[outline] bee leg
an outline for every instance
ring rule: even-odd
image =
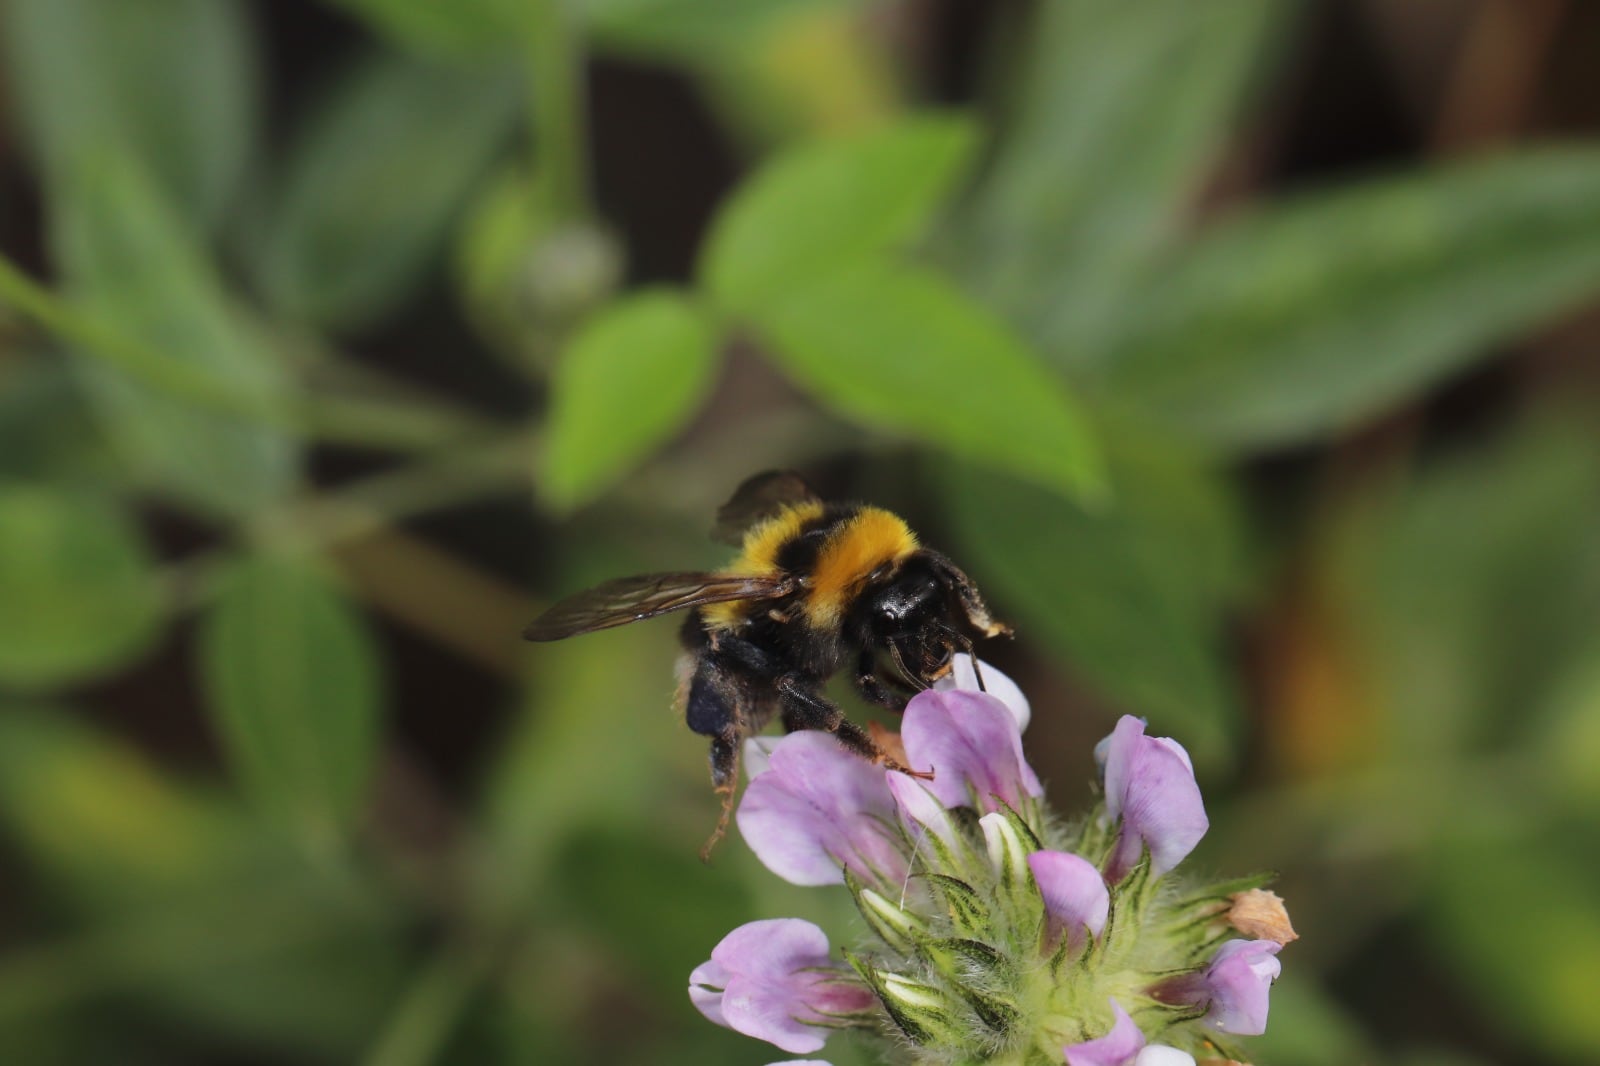
[[[794,675],[779,677],[776,685],[781,701],[781,721],[788,732],[809,729],[830,732],[849,749],[874,763],[918,778],[932,779],[932,771],[916,771],[902,764],[877,744],[867,732],[849,720],[839,708],[817,692],[801,678]]]
[[[861,696],[869,702],[896,712],[902,712],[915,690],[879,675],[875,669],[876,663],[874,652],[866,651],[859,656],[854,684]]]
[[[714,830],[700,850],[700,860],[708,863],[712,851],[725,834],[732,813],[737,787],[742,745],[740,731],[737,727],[732,727],[712,739],[710,749],[711,774],[715,792],[721,799],[720,813]]]

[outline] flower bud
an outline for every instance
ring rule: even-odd
[[[961,1008],[949,1000],[940,988],[892,972],[875,970],[857,957],[847,953],[847,959],[877,996],[897,1028],[913,1043],[924,1046],[935,1045],[959,1046],[965,1041],[966,1026]]]
[[[979,820],[993,867],[999,874],[1000,887],[1015,897],[1021,891],[1032,891],[1032,876],[1027,859],[1030,854],[1039,849],[1039,842],[1020,817],[1008,808],[1003,811],[986,814]]]
[[[927,934],[927,926],[924,920],[872,890],[864,888],[854,876],[847,871],[846,880],[861,914],[873,931],[893,950],[903,953],[910,952]]]

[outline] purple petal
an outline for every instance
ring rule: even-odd
[[[1204,1021],[1219,1031],[1241,1035],[1259,1035],[1265,1031],[1268,1014],[1270,985],[1281,973],[1281,963],[1276,957],[1282,946],[1275,941],[1234,939],[1226,942],[1218,950],[1206,974],[1211,1003]]]
[[[715,961],[708,961],[695,968],[689,978],[689,995],[692,1003],[708,1020],[725,1027],[729,1026],[721,1008],[722,996],[730,977],[725,968]]]
[[[1190,760],[1182,746],[1170,739],[1144,736],[1145,722],[1133,716],[1123,716],[1105,743],[1105,787],[1107,814],[1114,820],[1121,818],[1121,831],[1106,871],[1107,880],[1116,883],[1137,863],[1144,847],[1151,851],[1153,876],[1160,876],[1180,863],[1202,838],[1209,824]]]
[[[784,736],[770,753],[769,769],[750,780],[735,819],[746,842],[769,869],[792,883],[804,885],[834,884],[843,882],[842,867],[847,866],[868,884],[898,884],[908,869],[899,834],[892,828],[896,807],[883,770],[846,750],[833,736],[809,729]]]
[[[958,653],[953,657],[951,671],[932,685],[934,691],[984,691],[1000,700],[1016,719],[1019,732],[1026,730],[1031,717],[1031,709],[1028,701],[1014,681],[991,664],[964,653]],[[978,682],[978,668],[982,671],[982,688]]]
[[[826,935],[815,924],[797,919],[776,919],[747,923],[728,934],[713,951],[711,960],[695,969],[690,978],[690,1000],[710,1020],[793,1053],[805,1053],[821,1049],[830,1030],[818,1027],[831,1015],[866,1010],[874,1000],[871,992],[831,966]]]
[[[927,831],[948,844],[957,840],[957,832],[945,807],[933,793],[919,781],[903,773],[892,771],[887,773],[886,780],[897,805],[903,823],[914,841],[920,839],[919,833]]]
[[[1096,1039],[1063,1048],[1067,1066],[1128,1066],[1145,1045],[1143,1033],[1116,1001],[1111,999],[1114,1021],[1113,1027],[1107,1034]]]
[[[1070,950],[1076,951],[1085,939],[1085,929],[1089,937],[1097,937],[1104,930],[1109,914],[1110,897],[1101,874],[1090,862],[1074,854],[1058,851],[1042,850],[1030,854],[1027,860],[1042,897],[1048,920],[1052,945],[1065,933]]]
[[[998,809],[992,796],[1016,808],[1025,796],[1041,796],[1043,789],[1023,756],[1020,733],[1015,720],[1001,701],[984,693],[922,691],[907,706],[902,725],[902,737],[910,765],[917,770],[932,769],[935,775],[929,790],[948,807],[971,805],[974,794],[983,811]]]

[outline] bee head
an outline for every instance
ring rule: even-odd
[[[959,597],[932,552],[917,551],[893,567],[885,566],[871,577],[861,602],[875,643],[886,649],[898,668],[910,680],[925,685],[947,673],[955,651],[970,647],[970,642],[960,630]]]

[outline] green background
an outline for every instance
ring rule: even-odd
[[[1193,751],[1213,825],[1193,863],[1223,874],[1275,868],[1302,939],[1287,949],[1259,1066],[1558,1064],[1600,1061],[1600,317],[1600,20],[1588,4],[1483,2],[622,0],[0,0],[0,1058],[7,1063],[768,1063],[778,1052],[704,1022],[687,1003],[686,976],[729,928],[759,917],[806,915],[847,941],[855,928],[843,890],[796,890],[764,872],[735,835],[703,866],[695,854],[715,818],[703,747],[672,715],[674,627],[665,621],[533,648],[517,632],[552,599],[620,573],[720,566],[704,530],[730,488],[756,469],[797,467],[829,495],[891,506],[968,571],[1020,637],[986,651],[1033,699],[1028,753],[1063,811],[1091,800],[1092,744],[1129,710]],[[840,1037],[825,1053],[839,1066],[875,1061]]]

